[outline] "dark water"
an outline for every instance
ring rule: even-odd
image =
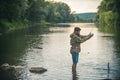
[[[18,31],[0,36],[0,65],[4,63],[8,63],[11,65],[20,65],[24,66],[24,69],[18,72],[12,71],[0,71],[0,80],[103,80],[105,79],[120,80],[120,75],[119,77],[120,71],[120,41],[119,37],[116,37],[112,34],[105,33],[99,32],[97,28],[92,24],[88,23],[75,23],[70,27],[57,27],[57,24],[56,27],[37,27],[24,30]],[[79,62],[77,67],[77,71],[76,75],[72,75],[71,66],[72,64],[71,55],[69,52],[70,48],[69,39],[70,41],[69,35],[73,32],[73,28],[76,26],[81,26],[82,30],[81,34],[89,34],[87,33],[92,32],[94,33],[94,37],[81,45],[82,49],[82,50],[79,57]],[[32,67],[43,67],[47,69],[48,69],[48,71],[42,74],[38,74],[30,73],[29,70]],[[108,71],[108,63],[109,61],[110,69],[109,74]],[[44,49],[39,49],[36,47],[41,47]]]

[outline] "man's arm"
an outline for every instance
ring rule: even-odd
[[[90,39],[93,35],[94,34],[89,33],[91,34],[89,34],[86,36],[82,36],[81,40],[81,44],[82,43]]]
[[[89,34],[86,36],[84,36],[80,37],[74,34],[74,37],[77,38],[77,42],[83,43],[84,42],[89,39],[94,35],[90,33],[91,34]]]

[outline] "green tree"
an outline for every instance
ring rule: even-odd
[[[70,14],[71,11],[68,5],[64,3],[59,2],[61,3],[56,3],[57,5],[57,11],[61,17],[59,17],[59,20],[62,22],[68,22],[69,20],[68,21]]]
[[[20,20],[24,18],[24,15],[27,8],[27,1],[25,0],[0,0],[0,19],[4,19],[9,21],[12,22],[14,20]]]
[[[105,31],[115,31],[120,29],[119,25],[120,26],[119,20],[120,22],[120,14],[119,16],[120,12],[120,8],[118,7],[120,7],[119,3],[120,5],[120,0],[108,0],[110,1],[106,0],[103,0],[98,8],[98,12],[96,18],[96,23],[99,28]]]
[[[45,5],[44,7],[45,1],[43,0],[29,0],[28,4],[29,6],[27,10],[27,19],[32,22],[40,22],[41,20],[45,20],[45,13],[46,15],[45,9]]]
[[[47,2],[47,4],[46,8],[47,12],[46,21],[51,22],[69,22],[74,21],[74,18],[75,16],[71,14],[71,10],[69,6],[67,4],[60,2]]]

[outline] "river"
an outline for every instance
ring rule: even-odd
[[[4,72],[0,71],[0,80],[106,80],[104,79],[120,80],[120,75],[119,77],[120,71],[120,45],[119,38],[115,38],[113,34],[104,33],[99,31],[93,23],[72,23],[71,22],[70,27],[61,27],[56,25],[55,27],[40,27],[40,26],[23,30],[18,31],[9,33],[10,34],[5,34],[0,36],[0,65],[4,63],[8,63],[11,65],[20,65],[25,66],[24,70],[23,70],[19,72]],[[81,44],[81,50],[79,57],[79,62],[77,66],[77,72],[75,76],[72,75],[72,69],[71,71],[72,61],[70,51],[70,39],[69,35],[72,33],[75,26],[78,26],[82,28],[81,34],[86,35],[90,32],[94,33],[94,36],[89,40]],[[29,72],[30,67],[43,67],[47,69],[48,71],[42,74],[37,74]],[[108,73],[108,62],[110,69]],[[38,49],[37,47],[41,47],[43,49]],[[61,25],[66,25],[64,24],[58,24]]]

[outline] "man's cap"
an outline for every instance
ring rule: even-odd
[[[74,30],[75,31],[79,31],[82,30],[78,27],[75,27]]]

